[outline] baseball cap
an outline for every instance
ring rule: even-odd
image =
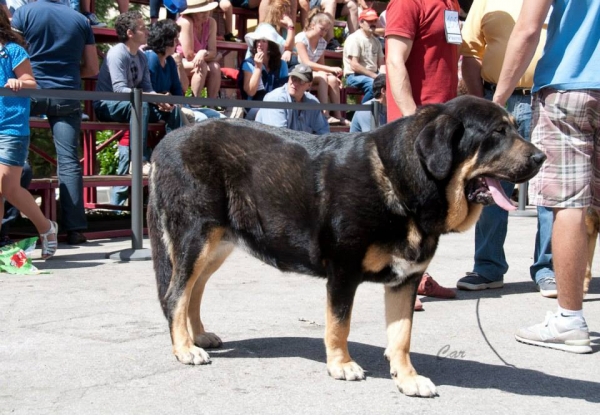
[[[359,20],[371,21],[378,20],[379,16],[375,10],[371,8],[372,9],[367,9],[363,10],[359,16]]]
[[[290,77],[294,76],[306,82],[312,82],[313,78],[313,72],[311,68],[307,65],[305,64],[297,64],[289,74]]]

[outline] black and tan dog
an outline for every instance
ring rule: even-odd
[[[327,300],[325,340],[328,373],[336,379],[357,380],[365,378],[362,368],[350,358],[347,344],[355,290],[364,281],[384,283],[388,343],[386,352],[397,387],[406,395],[435,396],[435,384],[415,371],[409,357],[413,310],[418,283],[432,258],[441,234],[465,230],[476,222],[483,206],[496,200],[499,205],[510,206],[499,188],[497,178],[518,183],[534,177],[546,156],[520,137],[507,112],[491,102],[471,97],[461,97],[444,104],[423,107],[413,116],[403,118],[369,133],[315,136],[239,120],[209,121],[188,129],[178,129],[162,140],[153,155],[148,223],[160,302],[169,323],[174,355],[184,364],[206,364],[210,359],[204,348],[221,346],[220,337],[205,331],[200,316],[200,303],[207,280],[221,265],[238,242],[263,261],[283,271],[292,271],[327,278]]]

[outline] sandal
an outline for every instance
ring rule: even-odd
[[[48,259],[52,257],[56,252],[58,245],[57,235],[58,231],[58,226],[56,222],[50,220],[50,229],[46,232],[40,234],[40,239],[42,246],[42,259]],[[48,237],[54,234],[55,240],[49,240]]]

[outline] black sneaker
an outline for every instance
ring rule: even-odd
[[[0,237],[0,247],[2,247],[16,243],[13,240],[12,241],[8,235],[3,235],[1,236]]]
[[[87,242],[87,239],[84,234],[79,231],[68,231],[67,234],[67,243],[70,245],[78,245]]]
[[[330,40],[327,45],[326,48],[328,50],[338,51],[338,52],[343,50],[343,48],[337,39],[334,38]]]
[[[475,272],[467,272],[465,277],[461,278],[457,283],[457,288],[463,290],[476,291],[480,290],[502,288],[503,286],[503,281],[491,281],[485,278],[479,274]]]
[[[225,41],[240,43],[242,43],[242,40],[237,38],[231,33],[226,33],[228,34],[225,34],[223,38],[224,38]]]
[[[98,28],[102,28],[107,26],[107,24],[98,20],[97,16],[93,13],[85,12],[81,14],[83,14],[90,22],[90,25]]]

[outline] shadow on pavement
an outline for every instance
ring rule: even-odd
[[[496,389],[515,394],[579,399],[600,404],[600,383],[568,379],[547,374],[536,370],[516,368],[511,366],[487,364],[464,359],[442,358],[437,356],[417,353],[411,353],[411,361],[419,373],[430,378],[437,385],[447,385],[472,389]],[[223,349],[209,351],[214,358],[269,358],[300,357],[325,363],[325,356],[323,340],[319,338],[297,337],[278,337],[242,340],[224,343]],[[389,365],[383,356],[384,348],[355,342],[349,342],[350,353],[357,363],[361,364],[368,377],[389,378]],[[595,346],[593,351],[597,353],[599,348]],[[324,369],[323,376],[327,376]]]

